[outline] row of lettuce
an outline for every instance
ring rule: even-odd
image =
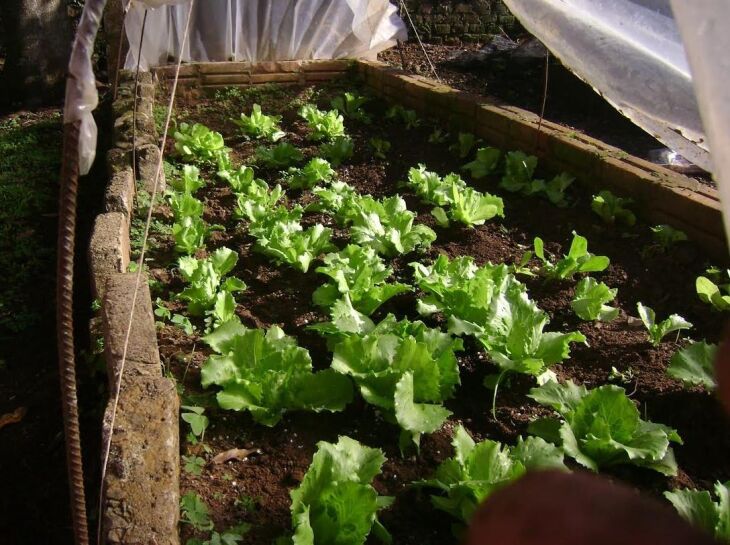
[[[275,426],[287,411],[341,411],[352,401],[355,391],[401,431],[400,451],[419,446],[420,437],[440,429],[452,414],[443,404],[454,396],[460,383],[458,354],[464,350],[463,336],[474,337],[499,372],[485,378],[495,412],[498,387],[511,372],[532,376],[536,384],[528,397],[553,410],[555,416],[534,420],[528,427],[529,436],[512,447],[488,440],[477,443],[459,426],[453,436],[454,456],[441,464],[433,478],[414,485],[434,488],[433,504],[465,523],[489,492],[533,468],[565,468],[564,456],[593,471],[627,463],[675,476],[678,468],[670,444],[683,442],[675,429],[643,419],[624,389],[612,384],[591,389],[569,382],[560,384],[550,367],[569,358],[571,343],[587,343],[583,333],[546,331],[550,317],[532,301],[519,275],[541,276],[548,282],[578,279],[571,307],[581,320],[611,321],[620,314],[611,304],[618,291],[588,275],[607,270],[610,258],[589,253],[587,240],[576,232],[565,256],[549,256],[540,237],[516,264],[477,264],[469,256],[411,263],[413,285],[395,281],[387,259],[428,248],[438,234],[420,223],[400,195],[376,199],[339,180],[335,168],[352,157],[356,146],[345,130],[344,118],[356,123],[371,124],[363,96],[345,92],[326,112],[309,103],[299,110],[311,141],[320,142],[319,155],[305,162],[302,151],[286,141],[279,116],[265,115],[257,104],[237,122],[244,136],[274,143],[257,149],[252,163],[279,181],[274,187],[258,177],[252,166],[235,166],[221,135],[202,125],[181,124],[175,134],[177,152],[184,163],[172,179],[166,199],[174,216],[172,232],[179,257],[177,268],[187,287],[173,297],[187,304],[187,316],[174,315],[162,304],[155,313],[192,329],[188,316],[204,320],[206,334],[202,338],[213,352],[201,369],[202,386],[217,386],[217,402],[222,409],[247,411],[262,425]],[[223,246],[196,259],[212,231],[223,228],[204,222],[205,204],[194,195],[206,184],[198,168],[216,173],[217,183],[228,183],[236,199],[234,214],[255,241],[254,249],[275,262],[305,272],[322,257],[316,271],[324,280],[313,296],[313,303],[331,315],[329,321],[308,326],[326,338],[332,357],[331,368],[314,372],[309,352],[276,325],[264,330],[246,328],[237,317],[235,293],[248,289],[243,281],[231,275],[239,259],[235,251]],[[371,483],[385,460],[382,452],[342,436],[337,444],[321,442],[302,484],[291,493],[294,536],[281,539],[283,544],[363,544],[371,530],[386,543],[391,539],[376,517],[393,499],[378,496]],[[567,206],[571,177],[563,173],[549,181],[534,179],[537,160],[518,151],[507,153],[480,145],[472,135],[462,134],[450,149],[462,159],[471,159],[462,169],[474,180],[501,173],[500,187],[508,192],[541,196],[557,206]],[[477,191],[455,172],[442,176],[420,165],[409,169],[405,185],[429,206],[439,227],[460,224],[472,228],[505,213],[501,197]],[[719,504],[705,491],[676,491],[665,494],[682,514],[727,539],[730,529],[720,523],[730,488],[718,482]],[[703,341],[689,344],[673,357],[668,373],[687,384],[713,388],[712,359],[716,347]],[[446,330],[389,314],[377,323],[370,316],[390,298],[410,290],[419,293],[418,312],[432,324],[444,317]],[[693,327],[676,313],[659,322],[652,309],[638,302],[637,311],[655,347],[669,334]],[[606,223],[633,225],[636,220],[625,200],[603,191],[593,199],[592,208]],[[349,235],[350,243],[340,250],[332,241],[333,230],[318,223],[305,228],[301,222],[307,212],[325,213]],[[412,129],[422,123],[415,113],[395,105],[385,116]],[[656,226],[655,237],[666,249],[684,236],[667,226]],[[309,206],[289,205],[282,183],[291,191],[310,191],[313,199]],[[374,137],[369,142],[373,158],[386,158],[390,143]],[[428,140],[442,143],[447,136],[436,128]]]

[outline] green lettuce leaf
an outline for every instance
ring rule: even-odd
[[[201,369],[201,381],[203,386],[217,385],[222,388],[217,394],[218,403],[224,409],[249,411],[256,422],[268,426],[276,425],[286,411],[296,410],[323,411],[340,411],[352,400],[352,386],[348,378],[330,369],[313,373],[311,359],[307,350],[298,346],[295,339],[286,335],[279,327],[273,326],[266,331],[259,329],[247,329],[237,321],[228,321],[203,339],[217,354],[210,356]]]
[[[666,475],[676,475],[677,468],[670,442],[681,443],[681,439],[675,430],[663,425],[642,420],[636,406],[621,387],[609,384],[592,390],[577,386],[569,380],[565,385],[552,381],[531,390],[529,397],[558,411],[562,418],[562,422],[555,419],[564,452],[585,467],[596,471],[600,468],[628,464],[649,468]],[[543,420],[536,425],[531,424],[528,430],[532,433],[548,432],[553,439],[553,429]]]
[[[706,531],[719,541],[730,542],[730,481],[723,483],[718,481],[715,485],[714,490],[718,500],[714,501],[710,492],[702,490],[679,490],[668,491],[663,494],[672,504],[681,516],[694,525]]]
[[[611,321],[618,316],[619,310],[606,304],[615,298],[618,290],[609,288],[605,283],[599,282],[589,276],[581,280],[576,286],[574,298],[571,303],[571,307],[577,316],[584,320],[588,320]]]
[[[468,523],[479,504],[496,490],[516,480],[529,470],[553,468],[565,469],[562,449],[540,438],[530,437],[524,440],[520,437],[516,446],[510,447],[488,439],[477,444],[462,426],[457,426],[453,438],[454,456],[442,462],[431,479],[418,482],[419,486],[438,488],[442,494],[430,496],[435,507],[446,512],[463,522]]]
[[[668,375],[683,382],[684,384],[692,386],[701,385],[709,390],[713,390],[717,387],[714,375],[714,360],[717,349],[717,345],[707,343],[703,341],[693,343],[677,351],[672,357],[667,371]]]
[[[320,441],[311,463],[299,487],[290,492],[292,521],[294,529],[293,544],[298,545],[363,545],[375,524],[389,537],[377,520],[377,510],[391,504],[391,498],[379,496],[371,484],[373,478],[379,474],[386,459],[380,450],[367,447],[348,437],[341,436],[336,444]]]
[[[352,304],[358,311],[368,315],[372,314],[377,308],[389,299],[398,294],[411,290],[410,286],[400,283],[390,283],[386,281],[393,273],[392,269],[386,266],[383,260],[377,254],[373,248],[354,245],[349,245],[339,252],[328,254],[323,258],[324,265],[315,269],[320,273],[328,276],[330,280],[315,291],[313,295],[313,300],[315,304],[326,308],[330,307],[345,294],[349,294]]]

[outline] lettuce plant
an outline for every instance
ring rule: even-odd
[[[677,314],[673,314],[661,322],[657,322],[655,313],[653,309],[638,302],[637,307],[638,314],[647,330],[650,343],[654,346],[658,346],[664,337],[670,333],[676,331],[686,330],[692,328],[692,324]]]
[[[249,187],[251,185],[255,183],[256,179],[254,169],[248,166],[241,166],[235,170],[224,170],[218,172],[218,176],[227,182],[234,193],[238,193],[245,192]]]
[[[245,192],[235,193],[236,199],[236,207],[233,214],[238,218],[245,219],[252,223],[256,223],[269,215],[276,205],[284,196],[284,192],[278,183],[273,189],[270,189],[267,183],[262,180],[255,180],[255,182],[248,186]]]
[[[717,349],[717,345],[703,342],[695,342],[679,350],[672,356],[669,367],[667,369],[667,374],[688,386],[692,386],[701,385],[708,390],[713,390],[717,387],[714,375],[714,362]]]
[[[499,149],[491,147],[484,147],[477,149],[475,160],[463,165],[462,170],[467,170],[473,179],[480,179],[485,177],[489,174],[493,172],[498,164],[501,157],[501,152]]]
[[[577,316],[582,319],[588,321],[594,320],[603,321],[613,321],[618,315],[619,309],[605,304],[614,300],[618,290],[610,288],[604,283],[597,281],[589,276],[579,281],[575,290],[575,295],[571,303],[571,307]]]
[[[710,279],[704,276],[699,276],[696,280],[696,291],[701,301],[711,305],[715,310],[722,311],[726,311],[730,310],[730,283],[723,283],[717,284]],[[725,270],[725,279],[730,279],[730,270]]]
[[[262,147],[257,148],[256,153],[256,160],[267,168],[278,169],[286,168],[303,160],[304,157],[301,151],[292,145],[286,142],[281,142],[275,146],[270,148]]]
[[[209,226],[202,218],[194,216],[184,216],[173,224],[172,231],[175,243],[175,248],[176,252],[189,255],[193,254],[199,249],[205,247],[205,242],[211,231],[218,229],[218,226]]]
[[[547,278],[553,280],[561,280],[570,279],[576,274],[580,273],[601,272],[608,268],[610,261],[608,257],[604,256],[597,256],[588,252],[588,243],[587,239],[573,232],[573,238],[567,255],[554,263],[545,257],[544,248],[544,243],[540,237],[534,238],[534,245],[535,255],[542,261],[543,265],[541,272]]]
[[[203,202],[197,199],[190,193],[180,193],[172,192],[168,194],[167,200],[175,219],[179,221],[186,217],[199,218],[202,216],[204,210],[204,206]]]
[[[518,151],[507,152],[505,159],[505,172],[499,185],[504,189],[511,192],[525,192],[526,188],[530,187],[532,181],[533,175],[538,163],[537,157],[533,156],[527,156],[524,152]]]
[[[181,123],[173,135],[176,141],[175,148],[184,161],[198,161],[206,163],[215,163],[220,155],[225,154],[229,151],[225,146],[223,138],[221,134],[211,130],[204,125],[197,123],[190,125],[186,123]]]
[[[300,168],[290,167],[286,177],[289,187],[296,189],[310,189],[322,182],[329,182],[335,177],[336,173],[327,160],[318,157],[314,157],[304,167]]]
[[[253,104],[251,114],[248,116],[242,113],[239,120],[232,120],[239,126],[246,137],[257,139],[267,139],[273,142],[277,141],[284,137],[286,133],[282,131],[279,125],[281,121],[281,116],[267,115],[263,114],[259,104]]]
[[[492,219],[496,216],[504,217],[504,206],[501,198],[492,195],[479,192],[469,187],[462,188],[456,185],[451,185],[451,205],[448,210],[449,218],[453,220],[471,227],[471,226],[484,224],[486,220]]]
[[[411,109],[407,109],[400,105],[393,105],[385,112],[385,118],[391,120],[396,120],[402,122],[408,130],[419,127],[422,122],[415,111]]]
[[[347,220],[352,223],[351,231],[353,240],[359,244],[372,247],[379,253],[387,257],[411,252],[419,248],[427,248],[436,238],[436,234],[427,226],[420,224],[414,226],[415,214],[407,209],[405,202],[399,195],[378,201],[370,197],[363,197],[355,200]]]
[[[594,471],[607,467],[628,464],[648,468],[670,476],[676,475],[677,468],[670,442],[683,443],[676,431],[666,426],[641,419],[638,409],[622,388],[614,385],[606,385],[590,390],[569,381],[564,384],[552,381],[531,390],[529,397],[541,404],[552,408],[559,413],[561,418],[548,417],[533,421],[528,428],[530,432],[562,446],[565,453],[581,465]]]
[[[407,185],[414,190],[419,197],[426,202],[438,206],[444,206],[452,202],[451,188],[454,186],[461,188],[465,188],[466,184],[456,173],[450,173],[442,178],[436,172],[428,171],[424,164],[419,164],[417,168],[410,168],[408,172],[408,178]]]
[[[322,111],[312,104],[306,104],[300,108],[299,115],[307,121],[310,131],[310,139],[315,141],[326,140],[330,141],[337,137],[345,135],[344,121],[343,117],[336,109],[328,111]]]
[[[356,195],[355,189],[345,182],[339,181],[334,181],[327,187],[314,187],[312,193],[317,197],[317,201],[307,206],[307,211],[313,211],[326,212],[334,215],[338,214],[348,200]]]
[[[354,310],[348,296],[333,305],[331,323],[317,329],[325,333],[334,330],[338,340],[335,344],[332,365],[334,370],[352,377],[365,401],[381,409],[388,420],[399,425],[401,429],[401,449],[411,440],[418,446],[421,434],[433,432],[440,428],[451,413],[441,404],[452,396],[456,386],[460,383],[458,364],[455,353],[463,349],[462,341],[437,329],[431,329],[421,322],[398,321],[391,313],[376,326],[368,317]]]
[[[337,167],[344,163],[352,157],[354,153],[354,146],[353,142],[349,137],[343,136],[338,136],[333,139],[332,142],[322,144],[319,149],[321,155],[330,161],[331,165]]]
[[[245,290],[248,286],[241,280],[232,276],[223,279],[235,266],[238,260],[238,254],[234,251],[227,248],[219,248],[208,257],[204,259],[198,259],[191,257],[181,257],[178,262],[178,266],[183,279],[189,285],[176,298],[186,302],[188,313],[192,316],[201,316],[208,315],[210,323],[218,324],[235,319],[235,310],[236,304],[232,294],[236,292]]]
[[[283,221],[274,214],[262,218],[251,226],[250,232],[257,240],[255,247],[256,250],[270,257],[277,263],[286,263],[303,272],[307,272],[312,260],[322,253],[329,251],[334,248],[330,241],[332,230],[319,224],[303,229],[299,221],[290,219]],[[301,218],[301,208],[296,212]]]
[[[378,159],[385,160],[387,159],[387,154],[391,148],[391,143],[387,140],[375,137],[374,137],[369,140],[369,144],[373,151],[373,156]]]
[[[352,400],[352,386],[348,378],[330,369],[313,373],[310,355],[307,350],[298,346],[294,338],[286,335],[277,325],[265,331],[261,329],[248,329],[236,320],[226,322],[203,339],[216,354],[210,356],[201,368],[201,380],[204,387],[215,385],[221,387],[216,396],[219,406],[224,409],[250,412],[255,422],[271,427],[280,421],[285,412],[294,410],[323,411],[340,411]]]
[[[692,490],[688,489],[668,491],[664,493],[665,498],[670,502],[681,516],[693,525],[706,531],[718,541],[726,543],[730,542],[730,480],[724,483],[718,481],[713,488],[718,501],[714,501],[710,492],[705,490]]]
[[[474,134],[460,132],[457,137],[457,141],[449,147],[449,150],[456,155],[460,159],[464,159],[469,156],[473,148],[477,145],[480,140],[476,138]]]
[[[510,274],[508,266],[487,264],[476,268],[472,258],[464,256],[451,261],[442,254],[431,267],[412,262],[416,283],[427,295],[419,302],[418,309],[423,316],[442,311],[448,318],[449,331],[457,335],[470,334],[482,344],[491,360],[501,368],[500,379],[507,371],[532,375],[543,381],[555,376],[548,367],[565,359],[569,356],[571,342],[585,342],[585,337],[579,332],[560,333],[543,331],[549,320],[548,315],[529,299],[524,286]],[[487,384],[494,387],[490,379]]]
[[[370,116],[364,111],[363,106],[368,102],[368,98],[353,92],[345,92],[344,95],[335,97],[331,102],[331,107],[337,110],[347,118],[356,120],[368,124],[371,122]]]
[[[566,469],[563,460],[563,453],[560,448],[538,437],[518,438],[517,446],[511,447],[489,439],[476,443],[465,429],[460,424],[455,430],[452,442],[454,449],[454,456],[441,463],[432,478],[416,484],[436,488],[442,493],[430,496],[434,507],[447,513],[464,523],[468,523],[479,505],[496,490],[518,479],[530,470],[545,469]]]
[[[291,500],[292,525],[294,529],[292,545],[363,545],[372,531],[384,544],[392,541],[390,535],[377,519],[377,511],[393,503],[393,497],[380,496],[370,482],[381,472],[381,468],[386,459],[381,450],[367,447],[349,437],[341,436],[336,444],[322,441],[317,444],[317,451],[299,487],[290,492]]]
[[[547,199],[553,204],[559,207],[566,207],[569,203],[569,202],[565,194],[567,188],[571,186],[575,179],[574,177],[564,172],[555,177],[544,185],[542,191]]]
[[[348,294],[354,308],[365,315],[370,315],[382,304],[397,294],[412,290],[410,286],[396,282],[387,282],[388,278],[392,276],[393,270],[386,266],[382,258],[377,254],[373,248],[350,244],[338,253],[327,254],[323,259],[324,265],[317,268],[316,271],[329,277],[328,282],[319,287],[313,294],[313,302],[319,306],[329,308],[339,299]]]
[[[634,213],[626,207],[633,202],[632,199],[618,197],[608,190],[602,190],[598,195],[594,195],[591,204],[591,209],[601,218],[603,222],[610,225],[621,224],[632,226],[636,223],[636,217]]]
[[[678,229],[676,229],[666,224],[660,224],[649,228],[655,241],[662,250],[666,252],[679,242],[686,241],[688,240],[687,234]]]
[[[428,142],[434,144],[439,144],[444,143],[449,139],[449,134],[442,129],[436,126],[428,138]]]
[[[198,168],[192,165],[184,165],[182,171],[179,176],[173,176],[170,180],[170,186],[174,191],[182,193],[193,194],[206,185],[204,180],[200,178]]]

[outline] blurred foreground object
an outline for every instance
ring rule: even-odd
[[[662,545],[711,545],[717,543],[712,538],[692,527],[675,513],[670,506],[640,495],[628,486],[611,482],[604,478],[583,472],[567,473],[555,471],[530,473],[514,484],[495,493],[475,512],[465,545]]]

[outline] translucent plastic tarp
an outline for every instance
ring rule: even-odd
[[[611,104],[639,126],[698,166],[711,172],[712,166],[683,44],[668,0],[503,0],[528,31],[542,41],[557,57],[579,77],[588,83]],[[690,10],[697,10],[703,2],[685,2]],[[728,0],[717,0],[728,10]]]
[[[64,123],[74,123],[80,120],[79,145],[79,169],[81,176],[88,173],[95,158],[96,151],[97,127],[92,113],[98,104],[98,94],[92,61],[92,56],[94,49],[94,43],[100,25],[105,2],[87,2],[84,7],[74,41],[69,64],[69,74],[67,78],[64,111]]]
[[[707,134],[710,147],[713,151],[714,176],[717,181],[722,203],[726,232],[730,238],[730,5],[727,0],[672,0],[672,4],[686,48],[695,82],[696,93]]]
[[[375,58],[379,52],[395,45],[397,39],[405,39],[407,35],[404,24],[397,14],[397,8],[387,0],[198,0],[193,9],[189,39],[182,52],[184,62],[245,61],[254,62],[284,60],[353,58]],[[142,70],[176,61],[186,22],[188,4],[163,6],[148,11],[140,64]],[[131,45],[126,61],[126,68],[134,68],[138,62],[136,58],[145,8],[144,3],[134,2],[125,20],[126,34]],[[153,4],[159,4],[160,0],[147,0]]]

